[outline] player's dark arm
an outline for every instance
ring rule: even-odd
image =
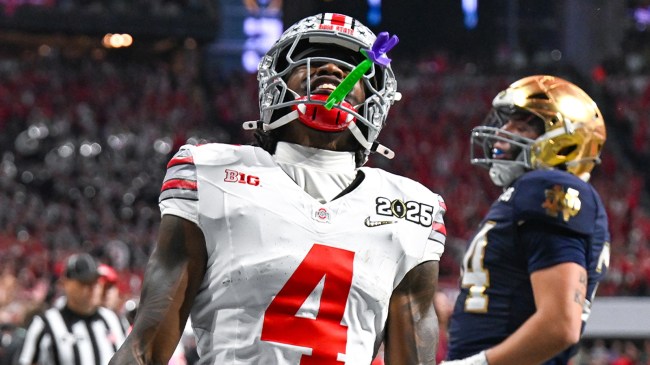
[[[434,297],[437,287],[439,265],[438,261],[428,261],[417,266],[411,270],[393,292],[390,302],[385,341],[385,364],[390,365],[413,364],[435,364],[435,359],[439,336],[438,329],[438,319],[434,307]]]
[[[205,271],[207,255],[203,233],[193,222],[171,215],[164,215],[161,222],[158,242],[150,258],[146,269],[139,307],[131,333],[111,361],[109,365],[156,364],[167,364],[176,347],[186,323],[195,296],[202,281]]]

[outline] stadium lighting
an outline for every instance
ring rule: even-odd
[[[462,0],[462,7],[464,15],[464,24],[467,29],[475,29],[478,23],[478,0]]]
[[[381,8],[382,0],[367,0],[368,7],[367,20],[368,23],[373,26],[376,26],[380,24],[382,19],[382,13]]]
[[[128,47],[133,44],[133,37],[128,34],[116,34],[108,33],[103,37],[102,41],[102,45],[106,48],[119,48]]]

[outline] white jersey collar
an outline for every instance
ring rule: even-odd
[[[329,202],[335,197],[353,181],[357,172],[354,153],[352,152],[323,150],[284,142],[278,142],[275,153],[273,157],[277,164],[300,186],[310,195],[322,203]]]

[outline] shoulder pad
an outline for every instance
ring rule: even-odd
[[[187,154],[192,155],[192,163],[199,165],[224,166],[232,165],[240,163],[247,165],[251,165],[268,164],[272,159],[268,153],[260,148],[247,145],[236,145],[217,143],[211,143],[207,144],[194,146],[190,145],[182,146],[174,158]]]
[[[512,198],[514,219],[518,222],[533,220],[539,220],[546,224],[565,229],[581,234],[592,234],[598,211],[598,197],[592,186],[569,173],[557,170],[536,170],[525,174],[513,184],[514,190]]]

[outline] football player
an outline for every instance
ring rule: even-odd
[[[218,144],[182,147],[169,163],[160,198],[162,218],[159,238],[146,270],[140,305],[131,334],[110,364],[165,364],[175,347],[190,314],[202,364],[370,364],[383,341],[386,364],[434,364],[438,333],[433,301],[446,232],[443,221],[445,206],[442,198],[417,182],[376,169],[362,166],[372,151],[391,158],[393,152],[376,141],[390,107],[398,97],[395,77],[385,55],[387,35],[376,36],[358,21],[342,14],[312,15],[289,27],[260,62],[258,76],[261,120],[243,123],[245,129],[255,129],[260,147]],[[328,100],[346,80],[349,90],[337,95],[345,97],[328,106]],[[363,64],[357,80],[348,77]],[[372,54],[379,62],[367,62]]]
[[[598,283],[604,277],[609,261],[609,235],[606,213],[599,195],[587,181],[593,168],[597,163],[606,137],[604,121],[594,101],[576,85],[557,77],[539,75],[520,79],[499,93],[493,101],[493,108],[484,125],[474,128],[471,134],[472,149],[471,162],[488,168],[491,181],[504,189],[502,195],[494,202],[468,247],[462,263],[461,286],[450,324],[450,342],[447,365],[567,364],[574,351],[589,314]]]

